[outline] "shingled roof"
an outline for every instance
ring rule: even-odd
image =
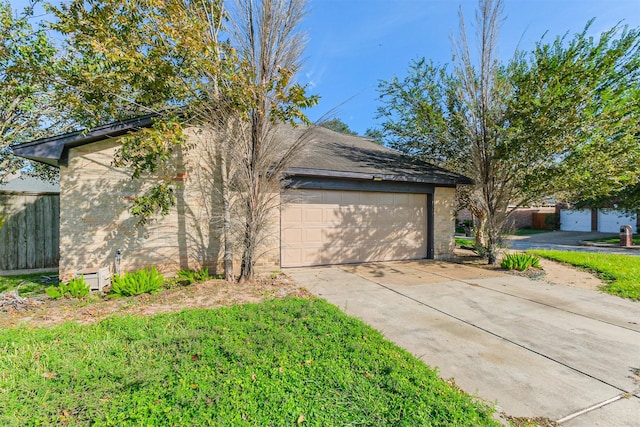
[[[386,181],[409,182],[450,186],[474,183],[471,179],[422,161],[413,159],[398,152],[382,146],[367,138],[343,134],[324,128],[315,126],[310,128],[303,126],[292,128],[288,126],[279,126],[276,136],[291,144],[300,138],[304,139],[303,151],[293,161],[287,172],[291,176],[371,180],[378,179]],[[154,114],[99,127],[88,131],[64,134],[14,146],[13,151],[15,155],[56,166],[64,164],[68,149],[119,136],[149,126],[153,123]]]
[[[343,134],[324,128],[316,126],[311,129],[304,127],[280,129],[278,137],[293,139],[298,138],[304,138],[304,144],[303,152],[294,159],[288,171],[291,176],[310,176],[331,178],[372,179],[380,179],[386,181],[411,182],[442,185],[456,185],[473,184],[472,180],[464,176],[435,166],[429,163],[408,157],[396,151],[380,145],[368,138]]]

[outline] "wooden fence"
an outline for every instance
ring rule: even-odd
[[[58,269],[59,256],[59,194],[51,193],[27,193],[5,192],[0,194],[0,215],[2,219],[2,226],[0,230],[0,270],[14,270],[44,268]]]

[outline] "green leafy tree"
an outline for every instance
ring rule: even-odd
[[[159,182],[135,201],[132,211],[143,223],[154,214],[166,214],[175,203],[175,177],[182,158],[195,147],[205,155],[210,176],[221,180],[221,188],[212,184],[209,191],[222,193],[222,212],[210,212],[211,227],[222,216],[225,278],[233,278],[233,260],[232,234],[241,235],[243,257],[241,280],[252,280],[257,249],[262,241],[275,182],[280,183],[280,175],[295,146],[284,152],[274,149],[271,137],[277,123],[294,123],[307,120],[301,110],[315,103],[317,98],[308,96],[304,87],[292,81],[300,59],[302,37],[295,29],[304,13],[304,2],[296,0],[238,1],[225,8],[222,1],[153,0],[89,2],[78,0],[54,10],[59,21],[52,26],[66,36],[69,60],[63,74],[65,85],[61,90],[80,118],[84,113],[95,124],[151,112],[160,115],[154,126],[124,138],[115,160],[116,165],[130,167],[135,179],[147,173],[159,177]],[[183,131],[188,126],[199,138],[186,139]],[[232,213],[234,199],[239,208],[237,215]]]
[[[56,68],[55,50],[44,29],[32,27],[29,20],[33,14],[33,7],[29,6],[20,13],[14,11],[8,2],[0,0],[0,182],[4,181],[8,175],[21,169],[28,174],[35,174],[48,179],[55,179],[57,170],[43,165],[32,164],[26,160],[13,156],[10,147],[14,144],[41,137],[47,132],[65,130],[65,124],[55,101],[51,84]]]
[[[176,203],[176,184],[174,180],[180,166],[178,161],[193,145],[187,145],[183,132],[186,126],[199,129],[198,148],[210,164],[208,177],[210,192],[216,192],[219,186],[212,179],[216,169],[220,169],[225,279],[233,280],[233,261],[230,184],[233,173],[231,163],[233,155],[229,130],[247,108],[241,95],[246,92],[237,90],[242,82],[237,58],[229,44],[219,42],[224,13],[222,1],[216,0],[202,2],[141,0],[135,2],[112,0],[92,3],[77,0],[54,11],[59,21],[52,26],[66,36],[70,60],[62,73],[66,85],[62,89],[70,106],[89,125],[151,113],[158,114],[158,119],[152,128],[142,130],[122,139],[122,145],[116,154],[115,165],[130,168],[134,179],[148,174],[156,178],[156,183],[136,199],[131,210],[143,226],[151,216],[167,214]],[[215,229],[219,215],[209,212],[210,233]]]
[[[357,135],[357,133],[351,130],[347,124],[338,118],[321,121],[318,125],[325,128],[341,133],[349,135]]]
[[[480,0],[477,15],[479,54],[477,64],[472,61],[464,21],[460,15],[460,33],[454,45],[454,67],[439,66],[423,59],[412,63],[405,78],[381,82],[379,89],[382,103],[378,111],[385,143],[406,153],[457,171],[474,179],[475,185],[457,192],[459,202],[470,209],[479,223],[477,243],[485,248],[490,263],[495,264],[501,236],[510,208],[549,196],[563,195],[572,200],[585,200],[626,191],[638,183],[637,163],[640,158],[638,92],[638,31],[616,27],[596,39],[586,36],[589,27],[572,39],[561,37],[550,43],[540,42],[531,53],[518,52],[508,63],[502,64],[495,58],[502,4],[500,0]]]
[[[402,81],[397,78],[379,85],[380,97],[383,104],[378,110],[378,117],[384,119],[381,132],[387,144],[403,152],[460,172],[474,179],[475,187],[458,191],[458,198],[469,208],[480,223],[477,243],[485,247],[484,230],[487,235],[486,250],[490,263],[495,264],[501,230],[507,216],[507,208],[514,191],[509,168],[504,166],[507,161],[497,150],[506,137],[504,103],[509,93],[509,88],[505,81],[505,74],[496,57],[496,49],[502,4],[501,0],[480,1],[476,17],[480,52],[478,66],[473,63],[464,20],[460,11],[460,33],[454,45],[456,61],[451,72],[444,66],[439,66],[423,59],[412,63],[407,76]]]
[[[373,128],[368,128],[365,132],[365,136],[366,136],[378,144],[383,145],[384,136],[383,132],[379,129]]]
[[[565,35],[550,42],[540,41],[532,53],[519,55],[511,64],[509,72],[515,94],[507,101],[506,117],[510,125],[508,145],[503,148],[512,152],[513,159],[521,159],[517,165],[525,171],[518,183],[524,198],[534,198],[538,195],[557,195],[568,201],[595,207],[616,203],[621,207],[636,209],[640,200],[640,177],[637,166],[640,160],[640,29],[617,26],[595,38],[587,35],[591,22],[571,39]]]

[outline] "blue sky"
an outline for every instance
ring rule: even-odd
[[[308,35],[308,41],[304,69],[298,77],[300,81],[308,83],[312,93],[322,96],[319,105],[307,111],[309,118],[314,121],[329,113],[347,123],[351,129],[361,134],[376,124],[374,116],[378,105],[376,86],[380,80],[388,80],[395,76],[404,76],[411,60],[425,57],[441,64],[451,63],[451,36],[458,32],[458,8],[462,5],[468,30],[472,30],[477,0],[309,0],[310,10],[303,26]],[[552,40],[558,35],[579,33],[590,18],[596,18],[589,33],[598,34],[622,21],[632,27],[640,27],[640,0],[505,0],[504,14],[505,18],[501,28],[499,50],[500,56],[507,60],[517,48],[530,51],[546,31],[546,40]]]
[[[402,77],[412,60],[424,57],[440,64],[451,63],[451,36],[458,32],[458,8],[462,5],[468,30],[472,31],[477,0],[309,0],[309,12],[302,26],[308,37],[304,66],[298,77],[299,81],[309,84],[310,92],[321,96],[319,105],[306,112],[313,122],[327,116],[343,120],[353,130],[361,134],[376,125],[375,114],[379,104],[376,88],[380,80],[388,80],[396,76]],[[508,59],[516,49],[530,50],[546,31],[548,41],[567,32],[571,34],[581,31],[590,18],[596,18],[590,33],[598,34],[622,21],[632,27],[640,27],[640,0],[504,0],[504,20],[502,24],[499,51],[504,60]],[[25,5],[27,0],[9,0],[16,9]]]

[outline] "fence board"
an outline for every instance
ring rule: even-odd
[[[0,211],[4,219],[4,224],[0,231],[0,270],[7,270],[41,268],[57,268],[59,257],[59,194],[33,194],[5,193],[0,195]]]

